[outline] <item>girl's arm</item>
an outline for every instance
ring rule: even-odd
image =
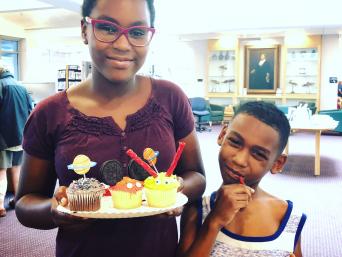
[[[18,219],[24,226],[41,229],[50,229],[56,227],[51,216],[51,207],[53,203],[52,198],[57,179],[54,170],[53,164],[49,161],[37,158],[29,155],[24,152],[24,160],[21,169],[18,191],[16,195],[16,214]]]
[[[16,214],[19,221],[25,226],[38,229],[51,229],[62,225],[65,229],[74,230],[79,230],[85,228],[90,222],[90,220],[62,213],[56,210],[58,203],[58,199],[66,198],[65,187],[59,187],[54,197],[54,192],[57,179],[54,167],[53,162],[37,158],[24,153],[24,160],[21,171],[18,191],[16,195]]]
[[[201,198],[206,186],[205,178],[205,174],[198,141],[195,130],[188,135],[185,138],[178,140],[186,143],[185,147],[181,156],[175,172],[177,174],[183,179],[183,186],[182,191],[189,199],[189,203],[197,199]]]

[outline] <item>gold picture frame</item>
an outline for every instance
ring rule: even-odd
[[[247,94],[275,94],[278,86],[279,78],[279,45],[271,45],[273,46],[266,47],[246,46],[245,57],[245,85],[247,89]]]

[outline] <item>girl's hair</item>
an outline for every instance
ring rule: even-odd
[[[83,17],[90,16],[90,14],[92,10],[95,6],[97,2],[97,0],[85,0],[83,1],[82,10],[82,15]],[[146,0],[150,14],[150,21],[151,27],[154,27],[155,15],[155,13],[154,0]]]

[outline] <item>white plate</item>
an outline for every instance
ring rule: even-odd
[[[112,196],[106,196],[102,197],[101,202],[101,208],[96,211],[70,211],[69,209],[59,205],[57,208],[58,211],[81,217],[92,218],[106,219],[113,218],[130,218],[139,217],[150,216],[167,212],[182,206],[187,203],[188,199],[185,195],[179,192],[177,195],[176,203],[174,205],[164,208],[155,208],[147,206],[147,201],[143,201],[142,206],[138,208],[132,209],[124,210],[113,208],[112,200]]]

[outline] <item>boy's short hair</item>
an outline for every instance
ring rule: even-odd
[[[243,114],[244,113],[254,117],[264,123],[272,127],[278,132],[279,136],[279,141],[278,154],[281,154],[286,146],[290,132],[290,125],[288,120],[284,113],[275,106],[274,104],[263,101],[252,101],[239,105],[234,114],[233,119],[239,114]]]

